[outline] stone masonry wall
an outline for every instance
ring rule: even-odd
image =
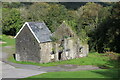
[[[25,61],[36,62],[40,62],[40,49],[39,44],[36,40],[33,35],[30,31],[26,25],[24,28],[18,36],[17,35],[16,42],[16,60],[19,61]]]
[[[80,43],[79,39],[74,40],[73,38],[67,38],[66,40],[65,38],[62,44],[56,43],[55,52],[54,57],[55,55],[55,61],[62,60],[74,59],[75,58],[83,57],[87,56],[88,52],[88,46],[89,45]],[[63,44],[63,48],[62,53],[58,53],[62,50],[59,50],[61,44],[62,46]],[[58,57],[61,56],[61,57],[59,60]]]
[[[40,63],[44,63],[51,62],[51,57],[52,47],[52,43],[50,42],[46,42],[48,43],[41,43],[40,46],[41,47],[40,52],[40,56],[41,58]]]

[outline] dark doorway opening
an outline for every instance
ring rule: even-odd
[[[58,58],[60,61],[62,56],[62,52],[61,50],[58,54]]]
[[[15,59],[16,61],[16,56],[15,58],[16,54],[13,54],[14,61]]]

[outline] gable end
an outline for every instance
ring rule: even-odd
[[[27,26],[30,30],[33,35],[38,42],[39,43],[40,43],[39,39],[38,39],[32,30],[29,24],[27,23],[29,22],[25,22],[21,29],[19,31],[14,38],[16,38],[24,28],[26,24]]]

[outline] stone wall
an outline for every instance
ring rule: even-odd
[[[66,60],[75,58],[76,52],[76,45],[75,45],[73,40],[71,39],[64,39],[64,48],[62,56],[62,60]]]
[[[48,42],[46,43],[40,43],[40,48],[41,46],[40,52],[40,56],[41,58],[40,63],[44,63],[51,62],[51,60],[52,54],[51,56],[52,50],[52,42]]]
[[[16,60],[19,61],[27,61],[31,62],[44,63],[51,62],[51,56],[52,48],[52,44],[51,42],[41,43],[39,44],[33,35],[30,31],[26,25],[24,28],[18,36],[17,35],[16,42]]]
[[[81,50],[82,54],[82,58],[83,57],[87,56],[89,52],[89,48],[88,44],[82,44],[83,49]]]
[[[24,28],[16,38],[16,60],[19,61],[25,61],[36,62],[40,62],[40,49],[39,44],[36,40],[33,35],[30,31],[26,25]]]
[[[67,38],[68,39],[64,39],[62,43],[61,42],[57,43],[57,42],[53,44],[56,44],[52,47],[55,49],[55,55],[54,53],[55,61],[62,60],[74,59],[75,58],[84,57],[88,55],[88,49],[89,49],[87,44],[83,44],[79,42],[81,41],[79,39]],[[62,44],[63,49],[61,50],[60,48]]]

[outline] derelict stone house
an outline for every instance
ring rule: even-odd
[[[59,59],[57,60],[66,60],[76,58],[87,56],[88,52],[88,44],[83,44],[79,39],[76,34],[71,28],[71,27],[64,22],[58,27],[58,28],[52,35],[52,37],[56,39],[55,45],[54,44],[53,45],[53,48],[55,48],[55,56],[56,55],[59,57],[55,60]],[[54,46],[55,46],[57,46],[55,47]]]
[[[79,39],[69,26],[64,22],[62,23],[54,33],[51,33],[51,32],[45,24],[44,22],[25,22],[25,23],[21,29],[20,30],[15,37],[16,39],[16,60],[19,61],[28,61],[32,62],[45,63],[54,61],[65,60],[81,57],[87,56],[88,52],[88,45],[86,44],[82,44]]]

